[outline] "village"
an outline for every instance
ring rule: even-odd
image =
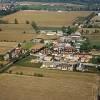
[[[99,100],[100,98],[100,4],[99,0],[94,0],[96,1],[90,0],[0,0],[0,100]]]
[[[1,52],[0,54],[1,64],[1,68],[7,64],[9,64],[11,62],[15,62],[20,58],[24,58],[28,56],[33,56],[33,58],[36,57],[36,59],[31,59],[30,62],[31,64],[32,62],[34,66],[34,62],[41,63],[43,64],[39,67],[41,68],[50,69],[64,70],[71,71],[75,71],[88,72],[89,70],[88,66],[89,67],[94,67],[96,69],[98,65],[90,63],[90,59],[91,60],[93,56],[92,52],[88,52],[80,51],[81,46],[86,40],[87,39],[82,37],[80,32],[76,31],[77,32],[70,34],[72,35],[63,35],[65,34],[61,31],[54,32],[49,30],[50,31],[47,31],[41,30],[39,34],[38,34],[31,40],[31,44],[32,44],[31,48],[27,49],[23,48],[23,43],[18,43],[10,42],[12,43],[7,42],[1,42],[0,49],[0,50],[4,52]],[[4,46],[8,44],[6,43],[9,43],[10,47],[8,46],[10,48],[8,48]]]

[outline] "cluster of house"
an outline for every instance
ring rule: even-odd
[[[14,43],[12,46],[9,50],[7,48],[6,52],[3,51],[5,50],[1,50],[5,53],[1,53],[3,54],[1,55],[0,56],[6,61],[11,61],[13,59],[20,57],[22,54],[25,55],[27,51],[29,51],[31,56],[32,55],[37,56],[37,60],[42,63],[41,69],[42,68],[54,69],[67,70],[71,71],[76,70],[83,71],[87,70],[85,66],[90,60],[92,58],[92,54],[86,53],[81,53],[80,51],[80,47],[85,40],[85,38],[84,40],[79,32],[76,32],[68,36],[63,35],[63,33],[59,31],[60,32],[53,32],[41,33],[36,36],[33,40],[33,45],[29,50],[23,49],[21,45],[21,44],[16,43],[16,46]],[[2,47],[4,46],[0,46],[0,48]],[[3,44],[5,44],[4,42]],[[11,43],[9,44],[11,45]]]
[[[8,61],[8,62],[12,60],[13,59],[18,58],[21,54],[25,54],[27,51],[28,50],[22,49],[21,45],[15,42],[1,42],[0,45],[0,57],[1,59],[0,60],[3,61]]]
[[[83,62],[84,63],[88,63],[89,61],[92,57],[92,55],[88,53],[80,53],[80,47],[85,40],[84,40],[79,32],[76,32],[68,36],[64,36],[61,31],[61,33],[54,32],[50,33],[51,32],[47,33],[42,33],[37,36],[33,41],[36,43],[41,43],[49,47],[45,47],[45,48],[40,50],[39,52],[35,53],[35,56],[37,56],[38,60],[44,64],[40,67],[42,68],[57,69],[64,70],[68,70],[72,71],[75,70],[79,70],[84,71],[85,69]],[[34,55],[34,52],[33,53]]]

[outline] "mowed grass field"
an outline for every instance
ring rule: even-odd
[[[57,27],[68,26],[72,24],[77,18],[78,17],[83,17],[87,16],[92,12],[86,11],[77,11],[61,12],[45,11],[38,11],[32,10],[29,10],[25,11],[20,11],[16,13],[3,17],[3,20],[5,20],[9,22],[10,23],[14,23],[15,18],[17,19],[19,23],[25,23],[27,19],[29,22],[30,20],[30,24],[33,20],[34,21],[36,22],[38,26],[47,27]]]
[[[0,41],[11,41],[9,42],[13,41],[18,42],[28,41],[32,39],[36,36],[35,32],[32,27],[31,25],[25,24],[0,24],[0,29],[3,31],[0,31]]]
[[[64,71],[52,70],[48,70],[36,68],[27,67],[15,66],[10,69],[11,71],[12,69],[12,73],[21,72],[25,73],[23,74],[28,74],[41,73],[45,76],[43,77],[39,77],[23,75],[9,74],[4,74],[0,75],[0,100],[95,100],[96,92],[96,80],[97,76],[96,74],[84,73],[68,72]]]

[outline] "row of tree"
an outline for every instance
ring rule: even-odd
[[[100,3],[100,0],[15,0],[20,2],[21,1],[26,1],[39,2],[57,2],[70,3],[75,3],[80,4],[89,3],[87,4],[91,3],[90,4],[96,3]]]

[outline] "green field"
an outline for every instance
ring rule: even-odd
[[[36,62],[31,62],[31,60],[34,60],[38,57],[32,56],[28,56],[28,57],[21,60],[14,64],[16,66],[20,66],[27,67],[27,66],[31,67],[35,68],[33,67],[40,68],[42,64],[43,63],[38,62],[34,61]]]
[[[79,10],[81,8],[87,7],[85,5],[79,5],[79,4],[71,4],[71,3],[66,3],[65,5],[64,3],[45,3],[45,6],[44,3],[39,3],[39,2],[36,2],[36,3],[35,2],[23,2],[23,3],[21,2],[21,4],[26,3],[24,5],[18,5],[18,6],[16,6],[16,9],[18,9],[18,10],[49,10],[49,11],[58,11],[58,10],[67,11],[72,9],[72,10]],[[28,6],[27,4],[29,4]],[[26,5],[25,5],[26,4]]]

